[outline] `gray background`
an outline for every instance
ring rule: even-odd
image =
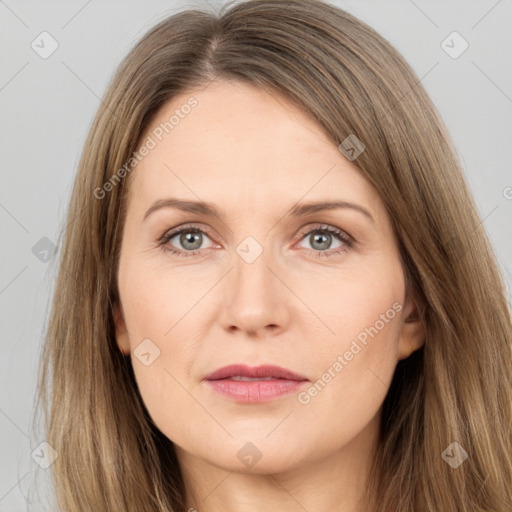
[[[0,350],[0,511],[48,510],[48,472],[35,462],[44,435],[30,430],[41,342],[55,277],[55,260],[45,250],[58,242],[81,149],[94,114],[115,68],[136,41],[152,26],[166,16],[187,7],[218,9],[222,2],[140,1],[85,0],[64,2],[0,0],[0,137],[1,151],[0,222],[2,236],[0,278],[1,343]],[[510,294],[512,259],[511,223],[512,209],[512,144],[512,0],[444,1],[409,0],[381,1],[360,0],[330,2],[351,12],[371,25],[400,51],[415,71],[439,110],[453,138],[479,209],[480,216],[494,246]],[[45,60],[31,48],[32,41],[42,46],[39,36],[45,30],[58,42],[58,49]],[[451,46],[452,57],[443,49],[442,42],[456,30],[470,46],[457,59],[452,56],[462,48],[462,40],[452,37],[443,44]]]

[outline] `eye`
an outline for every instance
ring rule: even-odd
[[[164,235],[160,241],[160,243],[163,249],[175,255],[186,257],[196,255],[200,250],[205,238],[208,238],[208,232],[193,225],[188,226],[184,226],[177,230],[172,231]],[[173,242],[184,249],[177,248],[170,243],[175,239],[177,240]]]
[[[355,240],[349,235],[340,229],[327,225],[320,225],[301,233],[302,237],[301,241],[306,240],[311,246],[310,252],[312,252],[314,257],[327,257],[339,254],[347,251],[355,245]],[[159,243],[165,251],[167,251],[174,255],[186,257],[198,255],[203,250],[202,246],[205,238],[209,239],[209,234],[207,230],[200,228],[195,225],[187,225],[167,233],[160,239]],[[339,245],[334,249],[328,250],[331,246],[334,239]]]
[[[303,240],[306,240],[310,245],[314,257],[328,257],[342,253],[347,251],[355,245],[355,240],[342,230],[326,225],[321,225],[303,233],[304,237]],[[338,248],[331,250],[327,250],[332,246],[333,239],[339,243]]]

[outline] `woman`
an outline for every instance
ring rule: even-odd
[[[232,5],[218,16],[193,9],[171,16],[149,31],[122,62],[98,111],[83,152],[71,200],[56,289],[42,362],[40,399],[48,417],[46,441],[59,453],[52,467],[59,505],[63,511],[107,510],[152,511],[281,510],[506,512],[512,508],[512,327],[502,279],[445,126],[412,70],[389,43],[352,15],[321,1],[259,0]]]

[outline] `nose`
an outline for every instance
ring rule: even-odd
[[[272,257],[264,251],[255,261],[249,263],[235,253],[234,267],[224,280],[223,288],[224,296],[220,318],[223,328],[228,331],[240,331],[253,338],[262,338],[279,334],[288,328],[291,316],[290,299],[293,295],[283,282],[285,277],[281,275],[279,269]]]

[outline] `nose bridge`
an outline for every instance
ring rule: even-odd
[[[226,295],[224,305],[224,320],[232,330],[233,326],[247,331],[256,332],[269,326],[273,328],[277,326],[284,327],[288,317],[286,304],[285,289],[274,274],[275,262],[270,250],[265,248],[261,244],[251,237],[247,237],[237,247],[233,259],[233,269],[226,282]]]
[[[259,252],[258,247],[250,242],[243,242],[237,247],[234,262],[233,282],[239,300],[247,296],[259,297],[261,295],[267,295],[272,286],[271,281],[273,276],[268,267],[272,264],[269,260],[269,255],[268,250],[263,251],[263,246]]]

